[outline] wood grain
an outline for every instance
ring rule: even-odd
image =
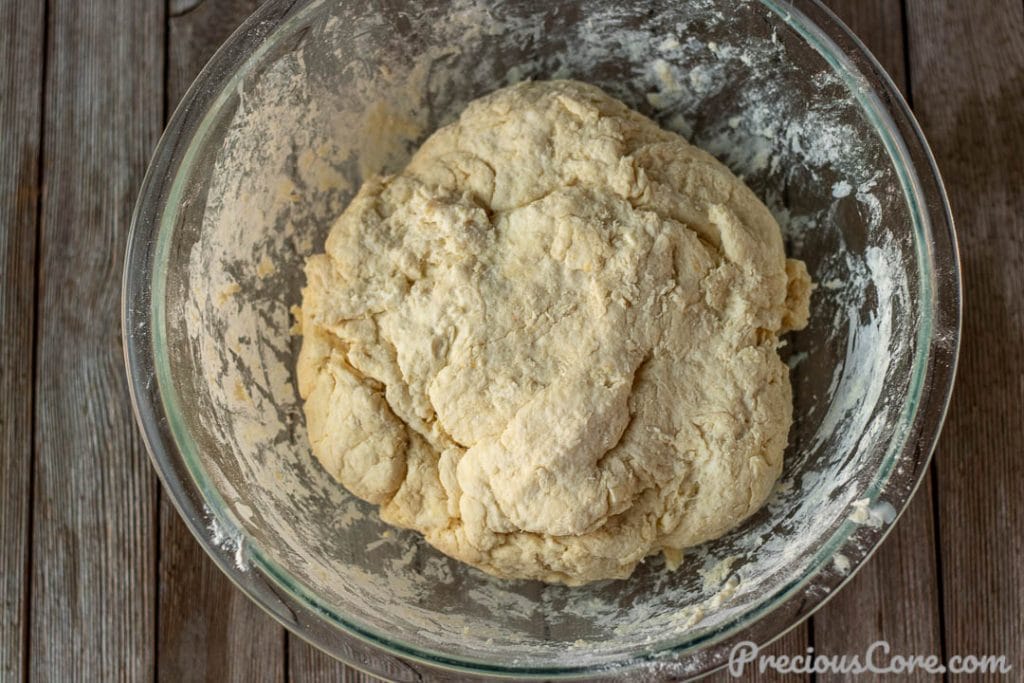
[[[888,641],[893,653],[942,656],[939,580],[936,569],[935,531],[933,519],[932,478],[929,474],[884,544],[848,584],[813,617],[814,651],[826,655],[863,655],[871,644],[880,640]],[[860,38],[888,72],[900,89],[907,96],[903,21],[900,3],[889,0],[829,0],[828,5]],[[870,676],[821,675],[818,680],[871,680]],[[919,673],[904,677],[909,680],[932,680],[932,676]]]
[[[35,268],[40,180],[39,168],[45,26],[43,3],[0,0],[0,35],[6,36],[0,49],[0,282],[0,415],[0,680],[21,680],[25,675],[26,658],[27,574],[29,551],[30,488],[32,460],[32,355],[35,315]]]
[[[1024,161],[1024,5],[1018,0],[990,0],[981,6],[951,1],[912,0],[908,5],[911,81],[917,113],[942,171],[958,225],[965,288],[963,337],[956,389],[937,455],[938,499],[946,646],[950,655],[1004,654],[1010,658],[1016,678],[1024,668],[1024,546],[1022,542],[1024,477],[1024,313]]]
[[[161,496],[160,521],[159,611],[157,649],[158,679],[170,683],[182,681],[245,682],[286,680],[285,630],[246,597],[209,559],[168,500]],[[255,0],[207,0],[206,2],[172,3],[168,20],[167,102],[171,111],[202,67],[230,34],[260,3]]]
[[[36,449],[31,570],[30,676],[35,681],[106,680],[144,680],[153,676],[156,534],[155,480],[132,417],[120,346],[119,305],[123,255],[133,201],[160,129],[163,94],[164,7],[162,2],[51,0],[49,7],[43,165],[45,177],[41,216],[37,365],[34,408]]]

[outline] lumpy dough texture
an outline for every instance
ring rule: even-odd
[[[456,122],[437,131],[424,143],[401,174],[368,180],[329,232],[324,253],[309,257],[301,313],[302,346],[297,373],[313,452],[330,474],[357,496],[377,505],[385,522],[417,530],[440,551],[497,576],[574,584],[628,576],[646,556],[660,552],[675,560],[682,549],[718,537],[761,507],[780,472],[792,411],[787,368],[777,354],[778,334],[806,325],[811,284],[802,261],[786,260],[779,226],[761,201],[720,162],[594,87],[571,81],[520,83],[472,102]]]

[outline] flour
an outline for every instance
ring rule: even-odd
[[[673,5],[666,16],[646,16],[641,6],[595,3],[593,18],[576,23],[569,5],[547,15],[516,4],[457,1],[424,16],[363,15],[354,3],[340,3],[281,54],[241,81],[223,106],[223,129],[210,128],[220,149],[208,192],[187,200],[205,203],[201,232],[184,246],[189,255],[180,307],[168,312],[168,328],[180,329],[191,386],[181,390],[196,406],[201,470],[227,506],[209,521],[211,538],[245,566],[278,566],[316,594],[316,599],[365,631],[400,638],[410,646],[455,657],[502,658],[531,666],[612,665],[642,647],[654,653],[726,627],[821,562],[846,574],[865,552],[856,539],[822,556],[819,539],[849,525],[855,501],[876,499],[868,485],[885,486],[882,456],[898,436],[908,371],[900,361],[914,345],[911,288],[918,286],[906,261],[906,210],[889,155],[853,103],[856,88],[842,80],[777,17],[756,2],[730,4],[727,12],[710,0]],[[293,374],[298,341],[290,332],[305,256],[319,248],[330,224],[369,173],[397,170],[420,141],[478,95],[520,79],[561,77],[590,81],[719,157],[748,183],[780,221],[791,254],[807,260],[817,283],[810,329],[787,342],[795,394],[795,420],[783,477],[765,509],[741,529],[684,555],[676,572],[666,571],[661,558],[649,558],[632,579],[575,589],[493,580],[437,554],[405,531],[386,536],[373,511],[335,484],[310,457]],[[694,654],[684,664],[654,663],[645,675],[682,674],[708,661]],[[872,503],[866,519],[889,525],[897,510]],[[417,26],[417,40],[404,40],[396,20]],[[813,65],[814,78],[793,64],[797,58]],[[725,567],[712,582],[702,568]]]
[[[708,591],[719,587],[725,580],[738,557],[734,555],[726,557],[719,561],[709,568],[700,570],[701,575],[704,583],[704,590]]]
[[[248,571],[249,567],[245,554],[245,539],[237,530],[227,530],[206,505],[204,511],[208,517],[207,529],[213,544],[231,556],[235,568],[243,572]]]
[[[890,503],[883,501],[871,506],[871,500],[867,498],[853,501],[848,519],[856,524],[868,525],[876,528],[893,522],[896,517],[896,511]]]

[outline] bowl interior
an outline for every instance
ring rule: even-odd
[[[382,0],[368,3],[312,3],[273,34],[218,97],[190,143],[162,220],[153,301],[157,379],[177,445],[208,503],[213,541],[245,548],[244,557],[335,625],[418,656],[486,669],[575,670],[621,664],[639,654],[695,647],[752,621],[774,607],[836,553],[856,522],[888,523],[897,510],[875,497],[898,463],[920,383],[922,341],[930,328],[926,252],[910,186],[915,182],[889,122],[834,46],[794,11],[781,11],[770,3],[589,1],[492,3],[467,0],[412,5]],[[301,339],[291,334],[290,307],[299,303],[304,257],[321,249],[331,223],[368,174],[399,169],[417,144],[474,98],[522,78],[574,78],[594,83],[724,160],[769,205],[783,227],[789,253],[806,261],[816,283],[809,328],[787,337],[783,352],[791,368],[796,413],[783,476],[768,505],[738,530],[689,552],[676,572],[652,557],[630,579],[574,588],[494,579],[437,553],[413,533],[389,528],[365,505],[332,481],[310,455],[292,371]]]

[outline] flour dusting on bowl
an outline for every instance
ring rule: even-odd
[[[893,148],[864,110],[863,85],[856,75],[837,70],[792,27],[796,21],[758,3],[691,2],[653,5],[489,3],[461,0],[444,6],[380,14],[346,3],[313,5],[287,27],[287,37],[254,58],[251,66],[218,103],[205,130],[207,176],[191,178],[180,220],[189,227],[171,248],[185,256],[169,266],[167,314],[170,362],[196,453],[194,465],[223,503],[211,532],[245,545],[249,560],[338,623],[426,655],[528,668],[617,667],[640,654],[671,654],[748,623],[797,588],[814,566],[846,574],[852,549],[838,535],[857,534],[854,505],[885,487],[892,466],[890,448],[907,427],[906,405],[917,344],[919,249]],[[291,332],[305,257],[321,248],[328,228],[369,173],[399,170],[419,142],[483,93],[526,78],[570,78],[591,82],[717,156],[748,183],[781,222],[789,254],[805,260],[818,287],[808,330],[789,336],[784,352],[792,369],[795,420],[782,479],[765,509],[731,534],[687,553],[675,572],[653,557],[630,579],[578,588],[496,580],[439,554],[410,532],[387,528],[372,509],[339,487],[310,455],[293,376],[299,341]],[[695,655],[684,663],[655,665],[647,674],[694,672],[704,665]]]

